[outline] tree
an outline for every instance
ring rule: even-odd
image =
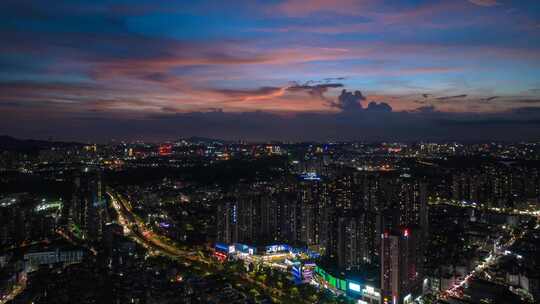
[[[299,295],[299,291],[297,287],[295,286],[294,286],[289,289],[289,293],[291,296],[292,297],[297,297]]]
[[[427,295],[423,295],[421,299],[422,304],[435,304],[437,303],[437,299],[435,295],[431,294],[425,294]]]

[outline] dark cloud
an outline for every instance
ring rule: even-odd
[[[425,106],[419,107],[414,110],[414,112],[423,113],[431,113],[436,111],[436,110],[435,106],[432,105],[429,105]]]
[[[85,83],[53,82],[48,82],[20,81],[18,82],[0,82],[0,104],[7,102],[16,103],[19,108],[21,108],[21,112],[29,110],[40,110],[44,112],[72,112],[97,111],[111,109],[121,106],[127,107],[136,106],[141,106],[148,107],[152,105],[150,102],[136,98],[114,94],[115,90],[110,89],[103,85]]]
[[[500,5],[496,0],[470,0],[468,1],[476,5],[481,6],[488,7]]]
[[[314,84],[310,84],[313,82],[309,81],[301,85],[299,84],[295,84],[287,88],[287,90],[292,92],[299,91],[303,91],[307,92],[311,96],[316,97],[331,103],[332,101],[325,97],[324,95],[329,89],[334,88],[339,88],[344,86],[340,83],[332,83]]]
[[[373,101],[368,104],[366,108],[363,107],[361,102],[366,100],[366,97],[358,90],[351,92],[344,89],[339,96],[337,102],[330,103],[331,106],[341,109],[345,113],[371,112],[376,112],[385,113],[392,112],[392,107],[388,103],[382,102],[378,103]]]
[[[3,108],[8,108],[14,107],[18,108],[20,107],[24,107],[24,105],[19,102],[9,101],[5,101],[7,102],[0,102],[0,107]]]
[[[311,85],[307,83],[302,85],[296,84],[289,87],[288,86],[288,90],[294,91],[297,90],[325,90],[331,88],[338,88],[343,87],[343,84],[339,83],[327,83],[323,84]]]
[[[174,109],[158,114],[130,119],[124,116],[104,115],[100,113],[88,113],[84,115],[65,116],[52,121],[47,118],[34,117],[30,120],[3,114],[0,123],[0,129],[12,135],[23,137],[71,139],[84,140],[88,139],[105,141],[112,138],[158,140],[173,139],[185,136],[204,136],[228,139],[240,139],[264,141],[273,139],[280,140],[320,140],[452,140],[469,141],[483,140],[538,140],[536,133],[540,135],[540,108],[524,108],[505,113],[491,114],[472,114],[446,113],[437,111],[431,106],[420,108],[413,112],[363,111],[331,113],[306,113],[293,116],[284,116],[263,112],[250,112],[234,113],[217,110],[205,112],[177,113]]]
[[[391,106],[384,102],[372,102],[362,105],[366,98],[360,91],[343,90],[333,105],[342,111],[335,113],[306,113],[286,117],[265,112],[230,113],[217,109],[211,109],[207,112],[180,113],[182,105],[158,105],[146,100],[111,94],[108,99],[94,92],[109,93],[106,87],[88,84],[18,82],[0,83],[0,131],[16,136],[44,138],[53,137],[74,140],[107,140],[111,138],[158,140],[194,135],[255,140],[276,139],[289,140],[419,140],[483,140],[533,140],[535,134],[540,134],[540,107],[535,107],[536,99],[525,99],[528,106],[500,113],[482,114],[440,112],[432,105],[426,105],[409,112],[393,112]],[[228,89],[219,91],[232,98],[269,95],[285,88],[276,87],[262,87],[249,90],[236,90]],[[295,85],[297,90],[308,91],[318,88],[340,88],[340,83],[320,84]],[[149,115],[142,111],[129,112],[131,108],[142,108],[155,107],[162,115]],[[13,99],[18,91],[29,92],[31,98],[21,100]]]
[[[501,96],[493,96],[483,99],[486,101],[490,101],[498,98]]]
[[[469,127],[476,126],[502,126],[515,125],[519,126],[534,125],[540,125],[540,118],[536,119],[520,119],[518,120],[514,119],[496,118],[491,119],[466,120],[444,120],[440,123],[446,125],[469,126]]]
[[[441,97],[437,97],[436,99],[442,101],[456,99],[460,99],[465,98],[469,95],[465,94],[460,94],[462,95],[445,96]]]
[[[229,97],[237,98],[253,96],[263,96],[272,94],[277,92],[282,89],[278,87],[262,87],[258,88],[249,90],[233,89],[223,89],[213,90],[216,92],[220,93]]]
[[[146,80],[158,82],[165,82],[171,79],[171,75],[167,73],[161,73],[157,72],[159,73],[152,73],[144,75],[141,78]]]
[[[32,91],[63,92],[67,91],[70,92],[74,92],[84,90],[94,90],[100,88],[100,87],[93,84],[77,83],[48,82],[24,81],[11,81],[9,82],[0,82],[0,97],[8,95],[12,92],[27,91]]]
[[[376,103],[378,102],[370,102],[367,107],[366,110],[367,111],[386,112],[392,112],[392,107],[388,104],[384,102]]]
[[[339,96],[337,102],[331,103],[331,106],[338,108],[345,112],[351,112],[364,110],[363,109],[361,102],[367,99],[365,98],[361,92],[357,90],[353,92],[349,92],[344,89]]]
[[[341,81],[347,79],[344,77],[335,77],[331,78],[325,78],[324,81],[328,83],[328,82]]]
[[[532,107],[528,106],[530,107],[522,107],[511,110],[512,113],[521,115],[526,116],[536,116],[536,115],[540,116],[540,107]]]
[[[534,104],[539,103],[540,105],[540,99],[515,99],[511,101],[513,102],[511,103],[515,103],[530,104]]]

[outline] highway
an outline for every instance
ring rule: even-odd
[[[116,212],[117,212],[119,224],[124,228],[124,232],[137,242],[152,252],[158,253],[175,259],[184,259],[194,262],[198,262],[209,265],[211,261],[204,259],[195,252],[182,250],[171,244],[169,244],[162,240],[161,236],[157,235],[152,231],[146,227],[145,223],[132,212],[131,204],[129,203],[119,195],[115,195],[111,192],[107,192],[111,200],[112,205]]]
[[[455,284],[450,288],[442,292],[441,295],[444,298],[453,297],[458,298],[462,298],[462,289],[469,281],[475,277],[480,275],[486,270],[490,267],[494,265],[498,262],[501,255],[500,252],[505,252],[507,248],[509,248],[519,239],[525,234],[522,231],[518,237],[513,236],[504,244],[497,250],[493,249],[488,256],[483,262],[478,265],[466,276],[459,282]]]
[[[24,279],[21,283],[17,285],[12,289],[10,293],[1,298],[0,299],[0,304],[4,304],[9,302],[16,298],[26,287],[26,279]]]
[[[162,240],[163,238],[147,228],[144,222],[132,212],[131,203],[118,194],[108,190],[107,194],[110,198],[113,207],[118,215],[117,219],[119,224],[123,227],[125,233],[131,237],[135,241],[147,249],[151,252],[163,255],[175,260],[203,264],[208,268],[214,268],[211,272],[219,271],[215,263],[211,258],[203,257],[197,254],[197,250],[189,251],[183,250]],[[237,278],[249,284],[256,286],[272,295],[276,295],[279,297],[285,297],[286,295],[282,290],[269,286],[250,277],[247,273],[235,273]],[[304,303],[302,300],[300,303]]]

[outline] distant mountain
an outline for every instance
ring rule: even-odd
[[[24,151],[29,152],[52,148],[53,147],[64,147],[77,146],[81,146],[84,144],[72,142],[59,142],[53,141],[35,140],[31,140],[19,139],[9,136],[4,135],[0,135],[0,151]]]

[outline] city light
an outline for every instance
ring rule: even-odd
[[[349,282],[349,289],[356,292],[361,292],[361,286],[358,284],[353,282]]]
[[[58,174],[61,183],[68,184],[67,194],[14,193],[0,198],[3,218],[8,224],[0,227],[7,253],[17,249],[26,265],[20,271],[35,271],[37,263],[54,264],[67,259],[59,240],[94,256],[103,256],[106,268],[120,279],[133,278],[130,267],[139,273],[152,272],[145,282],[155,280],[162,275],[167,282],[194,287],[192,282],[222,275],[227,292],[239,292],[245,300],[267,296],[276,302],[293,299],[300,304],[319,300],[321,294],[331,297],[345,297],[356,303],[411,303],[425,299],[421,292],[428,292],[441,299],[467,299],[475,290],[474,280],[483,280],[504,286],[529,279],[527,269],[533,265],[529,252],[537,239],[538,219],[533,204],[519,204],[519,189],[504,199],[516,199],[515,206],[507,207],[501,202],[496,205],[483,197],[492,198],[489,191],[474,189],[475,198],[462,198],[462,191],[468,191],[489,179],[478,180],[485,170],[493,180],[501,176],[501,187],[521,170],[492,173],[493,167],[464,171],[453,168],[437,169],[435,160],[401,164],[395,158],[413,147],[404,145],[390,156],[383,154],[374,159],[353,154],[346,159],[350,146],[342,150],[335,144],[322,149],[320,145],[300,146],[305,156],[295,164],[279,159],[267,169],[251,168],[259,157],[286,155],[298,146],[281,146],[279,155],[266,144],[237,147],[233,144],[202,144],[191,147],[175,143],[175,153],[158,157],[156,150],[162,145],[153,144],[135,151],[147,150],[147,159],[134,152],[128,161],[126,145],[117,150],[131,170],[153,168],[166,173],[158,178],[129,185],[118,182],[108,186],[105,181],[115,175],[126,175],[122,168],[110,169],[115,159],[93,164],[84,163],[71,173]],[[208,177],[212,182],[194,181],[213,170],[205,169],[216,164],[225,168],[245,158],[249,169],[224,169],[224,177]],[[416,172],[415,167],[430,166],[438,178],[453,181],[434,187]],[[65,269],[81,264],[96,266],[93,259],[75,260],[61,266]],[[420,272],[429,262],[445,280]],[[191,148],[198,157],[193,162],[181,154]],[[4,255],[0,257],[0,269],[11,263],[11,256]],[[527,284],[510,291],[517,296],[524,296]],[[287,285],[302,289],[302,296],[287,292]],[[179,170],[190,174],[168,175],[169,171]],[[450,264],[449,256],[466,256]],[[385,149],[373,145],[374,153],[384,153]],[[100,148],[102,154],[116,150]],[[244,286],[259,293],[242,291]],[[376,168],[388,168],[398,172],[388,172]],[[194,289],[198,297],[206,291]],[[245,151],[239,160],[234,154]],[[330,152],[340,156],[334,160]],[[355,170],[356,166],[370,170]]]

